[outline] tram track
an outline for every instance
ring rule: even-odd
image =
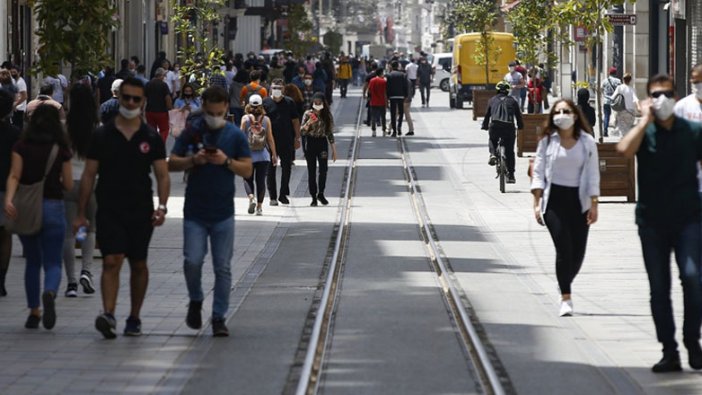
[[[310,395],[320,393],[327,357],[334,334],[334,323],[343,283],[350,233],[353,226],[351,218],[358,174],[361,133],[361,122],[364,106],[359,105],[354,134],[349,150],[349,162],[347,166],[337,225],[331,239],[324,270],[320,278],[321,283],[311,309],[299,348],[296,364],[290,372],[285,394]],[[463,353],[469,361],[471,377],[475,377],[481,393],[499,395],[516,393],[493,348],[485,345],[487,338],[464,293],[461,289],[448,261],[442,251],[421,193],[406,141],[401,138],[396,140],[410,204],[416,220],[415,224],[445,306],[455,330]]]

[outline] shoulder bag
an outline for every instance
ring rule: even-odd
[[[16,209],[18,215],[13,219],[7,218],[5,225],[7,229],[13,233],[26,236],[36,234],[41,230],[43,215],[43,204],[44,184],[47,176],[54,163],[58,153],[59,146],[54,144],[48,158],[44,175],[40,181],[32,184],[18,184],[13,200],[13,204]]]

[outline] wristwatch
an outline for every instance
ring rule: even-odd
[[[161,204],[159,205],[158,205],[157,209],[161,211],[165,214],[167,214],[168,210],[166,205],[162,204]]]
[[[222,165],[224,167],[228,169],[230,168],[230,165],[232,161],[232,159],[228,157]]]

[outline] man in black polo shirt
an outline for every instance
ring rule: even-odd
[[[642,106],[643,119],[618,144],[618,150],[629,158],[636,155],[638,164],[639,199],[636,209],[636,219],[651,291],[650,303],[658,340],[663,344],[663,358],[651,368],[655,373],[681,371],[681,366],[675,334],[675,325],[670,297],[671,285],[670,254],[674,252],[680,275],[684,297],[683,342],[688,351],[689,365],[694,369],[702,369],[702,350],[699,343],[702,320],[702,285],[700,263],[702,209],[698,193],[697,164],[702,158],[702,126],[674,116],[675,92],[673,79],[666,75],[657,75],[648,80],[647,90],[650,97]]]
[[[98,316],[95,323],[96,328],[107,339],[116,338],[116,321],[114,316],[119,286],[119,274],[125,257],[129,259],[131,274],[131,310],[124,332],[127,336],[137,336],[141,334],[140,310],[146,293],[148,281],[147,254],[153,228],[163,224],[167,210],[166,205],[169,195],[170,185],[164,144],[159,135],[142,121],[141,114],[145,96],[143,81],[130,77],[121,84],[119,93],[120,109],[113,123],[101,126],[95,133],[88,152],[86,164],[81,181],[78,218],[74,221],[74,229],[87,225],[85,210],[95,182],[95,177],[99,174],[99,181],[95,191],[98,207],[96,218],[97,238],[103,257],[103,269],[101,283],[104,312]],[[159,201],[158,209],[154,210],[152,185],[150,175],[152,167],[156,178]]]
[[[289,184],[292,164],[295,154],[295,150],[300,147],[300,123],[295,102],[289,97],[283,95],[282,90],[284,85],[282,79],[277,79],[272,82],[270,97],[264,98],[263,105],[267,115],[271,121],[276,150],[280,159],[280,166],[282,170],[280,192],[278,196],[276,177],[276,166],[272,162],[267,177],[267,183],[270,196],[270,204],[274,206],[279,202],[283,204],[290,204],[287,197],[290,193]]]

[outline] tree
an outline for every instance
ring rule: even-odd
[[[290,50],[294,53],[300,55],[304,55],[308,53],[310,48],[315,45],[314,38],[312,35],[313,24],[309,18],[306,9],[302,4],[291,4],[288,15],[288,30],[289,36],[284,41],[284,48]]]
[[[547,51],[547,45],[548,41],[546,37],[545,32],[555,27],[554,7],[551,2],[543,0],[522,0],[517,6],[510,10],[507,16],[508,21],[511,23],[520,59],[529,64],[534,64],[538,63],[540,56],[545,54],[549,59],[549,64],[554,63],[556,59],[555,54]]]
[[[39,58],[33,72],[51,75],[57,74],[61,63],[68,63],[71,68],[70,74],[71,78],[83,76],[91,72],[95,72],[107,65],[111,64],[112,60],[107,51],[110,44],[108,40],[111,31],[119,26],[119,19],[114,1],[108,0],[76,0],[72,1],[58,0],[35,0],[30,2],[37,19],[37,28],[35,32],[39,39],[38,54]]]
[[[476,63],[485,67],[485,80],[487,85],[489,78],[489,71],[491,64],[495,64],[500,54],[500,49],[494,45],[494,39],[492,33],[499,16],[499,11],[497,4],[494,0],[451,0],[448,9],[450,9],[444,20],[445,34],[452,32],[476,32],[480,33],[480,39],[476,47],[476,52],[473,57]]]
[[[185,44],[178,50],[178,56],[181,60],[181,73],[187,78],[194,74],[201,91],[209,86],[209,75],[214,68],[222,65],[223,50],[215,46],[210,33],[214,23],[220,20],[218,9],[225,5],[225,0],[195,0],[185,5],[181,5],[179,0],[170,0],[174,13],[172,20],[175,26],[175,31],[184,38]]]
[[[324,34],[323,39],[325,46],[328,47],[332,55],[337,55],[343,44],[343,37],[340,33],[333,31],[329,31]]]

